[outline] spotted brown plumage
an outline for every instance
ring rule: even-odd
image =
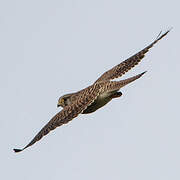
[[[83,110],[87,108],[87,106],[91,104],[96,98],[99,94],[100,90],[100,87],[98,83],[97,85],[91,86],[83,90],[80,96],[75,102],[68,106],[67,106],[61,111],[54,116],[40,131],[26,147],[22,149],[14,149],[15,152],[19,152],[34,144],[34,143],[38,141],[44,136],[50,132],[50,131],[55,129],[55,128],[67,123],[80,114]],[[90,92],[92,93],[89,93]]]
[[[149,49],[161,39],[166,36],[169,31],[168,31],[163,34],[158,36],[155,41],[154,41],[148,46],[139,52],[134,55],[113,68],[106,72],[99,78],[95,82],[95,83],[88,87],[82,90],[75,93],[67,94],[59,98],[58,102],[58,106],[62,106],[64,108],[52,118],[39,132],[32,140],[29,144],[22,149],[14,149],[15,152],[20,152],[25,149],[31,146],[57,127],[67,123],[76,117],[80,114],[84,114],[91,113],[97,110],[105,105],[109,102],[114,98],[121,97],[122,93],[119,90],[124,86],[140,78],[145,72],[142,73],[124,80],[118,81],[109,81],[119,77],[139,63]]]
[[[134,55],[117,65],[108,71],[106,72],[95,81],[97,82],[107,80],[111,80],[120,77],[127,72],[136,65],[143,59],[145,55],[149,50],[149,49],[153,47],[154,43],[155,44],[165,36],[167,35],[170,30],[168,30],[168,31],[161,35],[161,31],[155,40],[149,45]]]

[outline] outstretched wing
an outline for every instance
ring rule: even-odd
[[[54,116],[40,131],[32,140],[29,144],[22,149],[14,149],[15,152],[19,152],[31,146],[38,141],[44,136],[48,134],[51,131],[55,129],[55,128],[67,123],[77,116],[87,108],[90,104],[94,102],[95,98],[96,99],[100,92],[100,88],[99,84],[95,84],[95,85],[90,86],[82,91],[77,100],[70,105],[65,107],[65,108]]]
[[[149,51],[149,49],[153,47],[153,45],[157,43],[157,42],[165,36],[167,35],[170,30],[169,30],[163,34],[160,32],[156,39],[149,45],[143,49],[139,52],[122,62],[103,74],[100,78],[97,79],[95,83],[102,81],[108,81],[119,77],[126,73],[128,71],[140,62],[148,51]]]

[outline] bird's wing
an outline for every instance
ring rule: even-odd
[[[149,51],[149,49],[153,47],[154,43],[155,44],[161,39],[165,36],[167,35],[170,30],[169,30],[162,34],[160,32],[156,39],[149,45],[134,55],[117,65],[108,71],[106,72],[97,79],[95,83],[102,81],[109,81],[119,77],[126,73],[128,71],[140,62],[148,51]]]
[[[90,86],[82,91],[81,94],[77,100],[71,104],[72,105],[67,106],[54,116],[40,131],[32,140],[29,144],[22,149],[14,149],[15,152],[19,152],[31,146],[38,141],[44,136],[48,134],[49,132],[53,130],[57,127],[67,123],[77,116],[83,111],[92,103],[93,103],[99,94],[101,89],[100,88],[99,84],[95,84],[91,86]]]

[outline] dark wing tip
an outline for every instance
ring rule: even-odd
[[[147,71],[145,71],[141,73],[140,76],[144,75]]]
[[[160,31],[160,32],[156,38],[155,42],[159,41],[161,39],[169,33],[173,28],[172,26],[171,28],[169,28],[166,32],[162,34],[162,31]]]
[[[170,29],[169,27],[167,31],[170,32],[173,28],[174,27],[170,27]]]
[[[21,152],[23,149],[13,149],[15,153]]]

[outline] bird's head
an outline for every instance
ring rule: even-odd
[[[68,94],[61,96],[58,100],[57,107],[61,106],[62,107],[64,108],[66,106],[70,104],[71,104],[71,96],[74,94]]]

